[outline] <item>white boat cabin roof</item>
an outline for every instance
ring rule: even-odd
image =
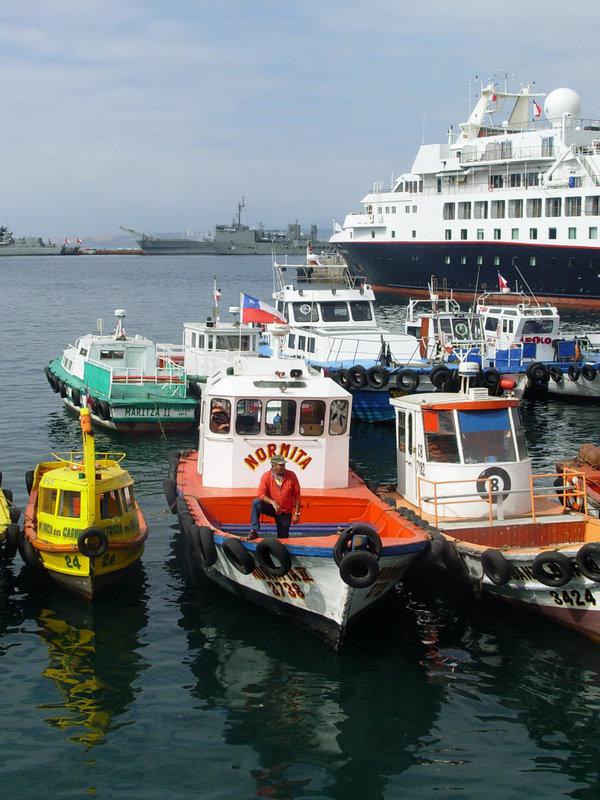
[[[414,410],[421,409],[431,409],[446,406],[468,410],[484,410],[488,408],[501,408],[517,406],[520,402],[513,397],[504,396],[500,397],[491,396],[486,388],[471,388],[465,393],[449,393],[443,392],[414,394],[390,399],[390,404],[396,407],[403,407],[407,406]]]

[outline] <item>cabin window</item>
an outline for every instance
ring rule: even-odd
[[[79,351],[79,354],[85,357],[88,353],[88,351],[86,348],[82,347],[81,347]]]
[[[513,199],[509,201],[509,218],[523,218],[523,199]]]
[[[561,216],[561,198],[546,198],[546,217],[557,217]]]
[[[527,199],[526,208],[527,217],[532,218],[538,218],[542,216],[542,198],[533,198],[531,199]]]
[[[589,227],[589,239],[597,239],[598,237],[598,231],[597,227]]]
[[[495,240],[500,240],[501,238],[501,229],[499,229],[495,228],[493,231],[493,236]]]
[[[529,319],[524,322],[522,333],[523,335],[527,334],[552,334],[554,322],[552,319]]]
[[[488,216],[488,201],[475,201],[474,206],[474,218],[479,219],[486,219]]]
[[[135,509],[135,501],[133,493],[133,487],[129,486],[125,486],[122,490],[119,490],[121,494],[123,509],[127,512],[131,511]]]
[[[511,231],[511,236],[512,240],[518,240],[519,238],[519,229],[517,228],[512,228]]]
[[[484,229],[477,229],[477,233],[476,236],[477,240],[483,240],[484,238]]]
[[[72,364],[71,360],[69,359],[65,356],[63,359],[63,367],[64,367],[66,371],[70,371]]]
[[[293,434],[295,429],[296,411],[296,402],[293,400],[271,400],[266,403],[265,422],[265,433],[270,436],[288,436]]]
[[[305,302],[303,303],[294,303],[292,304],[294,319],[297,322],[315,322],[319,320],[318,310],[316,305]]]
[[[215,344],[214,349],[219,350],[230,350],[234,351],[238,350],[240,342],[239,341],[239,335],[234,334],[228,335],[219,334],[215,336]]]
[[[568,230],[568,238],[571,239],[576,239],[576,233],[577,229],[574,227],[569,227]]]
[[[123,350],[100,350],[100,360],[108,360],[112,359],[114,360],[123,359],[125,354]]]
[[[437,411],[423,410],[423,423],[425,436],[426,456],[428,461],[439,463],[459,463],[460,459],[452,411]]]
[[[230,432],[231,404],[228,399],[214,398],[211,400],[210,413],[210,421],[209,425],[211,433],[225,434]]]
[[[485,330],[489,332],[496,332],[498,327],[498,317],[487,317],[485,323]]]
[[[314,355],[315,349],[315,341],[317,341],[313,338],[311,337],[307,339],[307,349],[309,353],[313,353]]]
[[[288,347],[291,349],[295,349],[295,335],[290,333],[288,336]]]
[[[446,229],[445,232],[445,239],[447,240],[451,240],[452,238],[452,233],[451,229]]]
[[[373,318],[369,301],[357,301],[355,302],[350,302],[350,312],[354,321],[369,321]]]
[[[99,495],[100,519],[108,519],[120,516],[124,514],[118,490],[112,490],[114,491],[105,492]]]
[[[557,237],[557,229],[555,228],[549,228],[548,231],[548,238],[551,239],[555,240]]]
[[[243,335],[240,340],[238,338],[238,343],[241,351],[247,352],[251,350],[251,341],[252,337],[248,335]]]
[[[510,411],[512,418],[515,433],[517,449],[517,456],[520,461],[527,459],[528,456],[526,442],[522,422],[521,413],[519,407],[512,407]]]
[[[514,320],[510,319],[503,319],[502,322],[502,332],[505,333],[510,333],[512,334],[514,330]]]
[[[537,235],[538,233],[537,228],[530,228],[529,231],[529,236],[530,240],[535,240],[538,238]]]
[[[505,218],[505,200],[499,200],[497,201],[491,201],[491,218],[496,219]]]
[[[38,506],[41,513],[51,514],[55,513],[57,494],[58,494],[57,490],[41,488],[39,494],[39,499]]]
[[[461,240],[466,240],[467,238],[467,229],[461,229],[460,234]]]
[[[596,195],[597,196],[585,196],[585,214],[588,216],[596,216],[600,215],[600,196]]]
[[[443,210],[443,220],[451,220],[455,219],[455,203],[444,203]]]
[[[581,197],[577,196],[565,198],[565,216],[581,216],[581,207],[582,209]]]
[[[458,411],[458,417],[464,460],[467,464],[510,462],[516,460],[514,442],[507,408],[484,411]]]
[[[242,399],[237,402],[236,411],[236,418],[235,429],[237,434],[244,435],[255,435],[260,432],[262,409],[262,404],[260,400],[254,399]]]
[[[60,492],[58,515],[62,517],[79,518],[81,513],[81,492],[64,490]]]
[[[471,202],[467,201],[463,202],[458,202],[458,219],[471,219]]]
[[[306,337],[304,336],[298,336],[298,349],[304,351],[306,348]]]
[[[323,322],[342,322],[349,321],[349,315],[347,303],[341,301],[325,302],[320,303],[321,314]]]
[[[332,401],[330,410],[329,433],[331,435],[341,435],[345,433],[347,429],[348,419],[348,400],[337,399]]]
[[[196,333],[192,333],[191,336],[191,345],[194,349],[197,345],[197,338]]]
[[[406,416],[405,412],[398,410],[397,427],[397,447],[400,452],[406,452]]]
[[[318,400],[307,400],[302,402],[300,412],[300,422],[299,431],[301,435],[308,436],[322,436],[324,429],[325,411],[326,405],[324,401]]]

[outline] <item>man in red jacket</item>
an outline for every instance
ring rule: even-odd
[[[278,538],[288,538],[290,524],[299,522],[300,516],[300,485],[295,473],[285,469],[285,460],[283,456],[272,456],[271,461],[271,470],[262,475],[257,494],[252,504],[251,526],[250,539],[255,539],[260,528],[260,514],[275,518]]]

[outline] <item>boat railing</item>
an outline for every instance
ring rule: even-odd
[[[504,522],[505,504],[508,498],[523,495],[530,496],[530,511],[518,514],[519,518],[530,516],[533,524],[541,517],[550,516],[575,510],[588,517],[585,474],[572,470],[562,472],[530,474],[528,489],[498,489],[494,484],[498,477],[481,478],[476,482],[483,487],[480,492],[448,493],[442,489],[466,484],[473,486],[473,477],[440,481],[436,481],[424,476],[418,476],[417,487],[419,513],[424,513],[424,504],[432,505],[434,521],[437,528],[441,518],[439,506],[482,504],[486,502],[487,510],[484,516],[452,516],[452,522],[466,522],[486,518],[491,527],[495,520]],[[553,482],[559,478],[563,483],[558,486]],[[430,486],[426,494],[423,490],[423,486]],[[539,500],[553,501],[543,503],[541,508]],[[547,483],[541,485],[535,483],[543,480]]]
[[[86,365],[101,371],[109,377],[110,386],[114,383],[135,385],[152,384],[180,384],[186,382],[186,372],[182,365],[165,358],[162,366],[155,366],[153,370],[127,367],[123,368],[112,367],[92,359],[87,361]]]
[[[180,367],[183,362],[185,354],[185,349],[183,345],[168,343],[157,343],[156,346],[157,358],[157,362],[159,366],[171,365],[173,367]]]
[[[52,457],[58,461],[62,462],[76,468],[84,469],[84,455],[83,451],[60,451],[51,453]],[[104,452],[95,452],[95,459],[96,466],[105,467],[115,463],[120,463],[126,456],[124,452],[110,451]]]
[[[287,258],[284,263],[273,262],[273,283],[275,292],[283,292],[287,285],[302,284],[304,288],[313,286],[318,288],[361,289],[365,283],[365,277],[354,274],[340,255],[341,261],[335,263],[299,264],[287,263]]]

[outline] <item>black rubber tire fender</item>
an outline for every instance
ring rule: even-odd
[[[12,503],[13,499],[13,494],[12,490],[8,489],[3,489],[3,493],[6,499],[9,503]]]
[[[493,548],[489,548],[482,553],[481,560],[482,570],[492,583],[497,586],[504,586],[510,579],[512,572],[510,563],[501,551]]]
[[[420,382],[420,377],[418,373],[410,369],[406,369],[397,374],[396,383],[396,388],[408,391],[415,391],[418,389]]]
[[[190,396],[200,401],[202,395],[202,391],[196,380],[190,379],[188,382],[188,392]]]
[[[548,370],[550,377],[556,384],[560,384],[564,382],[564,375],[558,366],[554,365],[549,365]]]
[[[528,366],[526,373],[527,376],[532,383],[548,383],[550,375],[546,366],[539,362],[534,362]]]
[[[491,389],[495,389],[498,387],[501,377],[500,372],[496,368],[492,367],[485,370],[482,375],[482,385],[486,388]]]
[[[585,577],[592,581],[600,583],[600,542],[588,542],[581,547],[578,552],[576,558],[576,563],[579,570]]]
[[[378,558],[382,549],[382,544],[381,539],[376,529],[369,525],[361,523],[351,525],[340,534],[333,550],[335,563],[339,566],[343,558],[347,556],[352,551],[348,549],[348,545],[352,542],[353,538],[359,536],[366,538],[367,542],[366,550],[370,551]]]
[[[213,530],[207,526],[195,526],[197,529],[197,541],[198,541],[204,566],[209,567],[213,566],[217,559],[217,551],[214,539]]]
[[[292,565],[292,558],[287,548],[278,539],[265,539],[257,544],[255,554],[256,563],[266,571],[268,575],[276,577],[283,577],[288,573]]]
[[[41,559],[36,549],[25,535],[20,535],[19,540],[18,549],[22,559],[25,564],[32,569],[41,570],[42,566]]]
[[[389,372],[382,366],[378,365],[377,366],[373,366],[368,369],[366,374],[369,385],[376,389],[382,389],[388,386],[390,378]]]
[[[78,537],[77,542],[78,549],[81,554],[89,558],[98,558],[105,554],[108,549],[108,538],[105,532],[97,528],[90,527],[82,532]]]
[[[12,560],[17,552],[20,536],[20,531],[19,526],[15,523],[11,523],[6,527],[3,551],[6,558]]]
[[[167,460],[169,464],[169,478],[175,482],[176,482],[177,477],[180,458],[180,452],[174,450],[169,452],[167,456]]]
[[[341,369],[338,374],[338,379],[337,381],[341,387],[347,390],[351,388],[350,376],[349,375],[349,370],[345,369]]]
[[[102,420],[106,421],[110,420],[111,417],[109,404],[105,401],[101,400],[96,400],[95,405],[95,409],[96,413]]]
[[[30,495],[33,487],[34,481],[34,470],[28,470],[25,474],[25,480],[26,488],[28,495]]]
[[[339,572],[341,580],[353,589],[364,589],[373,585],[377,579],[379,574],[379,564],[376,556],[372,552],[361,550],[356,550],[347,554],[342,560],[339,566]]]
[[[192,517],[184,497],[178,496],[176,502],[176,508],[180,529],[185,536],[189,538],[193,522]]]
[[[64,381],[60,380],[59,381],[59,393],[60,395],[63,399],[67,397],[68,392],[67,391],[67,386]]]
[[[49,384],[51,388],[54,393],[58,393],[59,387],[58,381],[56,377],[49,367],[46,367],[44,370]]]
[[[21,514],[21,510],[15,505],[11,505],[9,511],[9,516],[12,523],[17,523],[19,520]]]
[[[75,387],[71,387],[71,400],[75,406],[80,407],[81,405],[81,393],[79,389]]]
[[[222,547],[224,555],[236,570],[245,575],[251,574],[255,567],[254,559],[251,554],[238,539],[233,539],[229,538],[224,540]]]
[[[577,382],[581,375],[581,369],[575,365],[571,364],[567,371],[568,379],[572,382]]]
[[[452,377],[449,368],[442,366],[435,366],[432,370],[429,376],[431,384],[437,389],[441,390],[450,383]]]
[[[359,364],[356,364],[348,370],[348,374],[351,387],[357,389],[364,389],[367,385],[367,374],[363,365]]]
[[[444,547],[444,540],[437,537],[429,540],[426,546],[408,568],[411,570],[428,572],[438,564]]]
[[[440,557],[449,574],[455,578],[466,578],[468,575],[468,569],[464,560],[459,553],[454,543],[446,539]]]
[[[163,479],[163,490],[167,503],[172,514],[177,514],[177,500],[178,496],[177,491],[177,487],[175,481],[170,478]]]
[[[532,565],[532,573],[535,579],[544,585],[551,587],[561,587],[565,585],[572,579],[574,572],[573,565],[570,559],[565,555],[557,551],[539,553],[535,558]],[[552,566],[552,573],[547,571],[548,566]]]
[[[581,374],[585,380],[592,381],[596,379],[597,371],[595,367],[589,364],[587,364],[582,367]]]

